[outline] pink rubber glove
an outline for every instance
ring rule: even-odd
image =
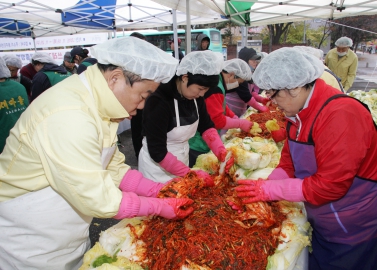
[[[123,192],[123,195],[118,212],[114,217],[116,219],[132,218],[138,216],[146,216],[157,215],[169,219],[180,219],[184,218],[193,212],[194,208],[190,206],[193,202],[193,200],[186,198],[162,198],[164,199],[143,197],[130,192]]]
[[[214,185],[214,181],[210,175],[206,172],[202,170],[191,170],[196,173],[198,177],[202,179],[204,182],[206,187],[213,187]]]
[[[254,97],[252,97],[249,102],[247,102],[248,105],[257,110],[260,112],[266,112],[270,110],[265,106],[262,105],[256,101]]]
[[[204,140],[207,144],[208,146],[218,159],[220,162],[224,162],[228,151],[226,149],[216,129],[212,128],[211,128],[207,130],[202,134],[203,141]],[[225,172],[229,171],[230,167],[232,167],[234,163],[234,157],[232,156],[227,162],[225,166]],[[236,121],[242,120],[240,119],[233,119]],[[250,121],[247,122],[251,123]]]
[[[179,160],[178,160],[176,156],[169,152],[168,151],[164,159],[160,162],[159,163],[160,166],[168,172],[174,175],[180,176],[183,177],[190,171],[190,168],[182,162]]]
[[[268,180],[278,180],[290,178],[288,174],[283,170],[285,169],[279,168],[275,168],[268,177]]]
[[[241,180],[237,181],[238,187],[235,188],[238,197],[242,198],[243,203],[246,204],[261,201],[288,200],[286,201],[298,202],[305,201],[302,190],[302,184],[303,180],[296,178],[287,178],[289,179],[277,180]]]
[[[254,123],[250,121],[245,119],[234,119],[227,117],[226,118],[226,123],[224,127],[222,128],[224,129],[239,128],[245,132],[250,133],[250,129],[252,128],[253,124]]]
[[[158,194],[161,188],[167,184],[154,182],[154,181],[143,177],[142,173],[136,170],[131,170],[131,169],[126,172],[119,186],[120,190],[127,192],[132,192],[137,194],[138,195],[148,197],[157,197]]]
[[[222,162],[226,159],[225,158],[227,151],[216,129],[212,128],[210,128],[205,131],[202,135],[203,140],[207,143],[208,146],[218,159]]]
[[[287,133],[285,129],[286,128],[282,128],[280,129],[275,131],[271,131],[271,135],[272,139],[276,142],[280,142],[286,139],[287,135]]]
[[[253,97],[254,97],[256,101],[263,104],[264,105],[265,105],[270,101],[272,101],[268,98],[266,98],[261,96],[257,93],[255,92],[253,92],[251,93]]]
[[[238,119],[240,118],[236,115],[235,115],[231,118],[234,119]]]

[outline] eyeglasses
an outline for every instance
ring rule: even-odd
[[[280,90],[276,90],[272,89],[270,90],[265,90],[267,97],[269,97],[271,99],[275,98],[278,93]]]

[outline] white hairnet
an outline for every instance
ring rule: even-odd
[[[109,40],[100,44],[91,47],[91,54],[102,64],[111,64],[120,67],[124,70],[137,74],[143,79],[154,80],[152,81],[167,83],[174,75],[179,61],[157,47],[150,43],[135,37],[125,37]]]
[[[268,54],[269,53],[263,52],[257,52],[257,55],[261,56],[261,60],[263,60]]]
[[[235,75],[246,81],[252,80],[251,79],[252,74],[249,66],[246,62],[241,59],[231,59],[233,60],[228,60],[224,62],[224,65],[223,70],[224,70],[229,73],[233,72]]]
[[[176,75],[180,76],[188,73],[205,75],[209,76],[210,75],[219,75],[223,68],[224,62],[222,54],[213,52],[208,50],[204,51],[195,51],[188,54],[182,59],[177,69]]]
[[[14,55],[8,54],[9,55],[4,55],[3,58],[6,64],[6,65],[14,67],[17,67],[19,70],[22,66],[22,62],[21,59]]]
[[[321,60],[323,59],[324,52],[322,50],[307,46],[294,46],[294,48],[301,50],[306,53],[312,54],[314,56]]]
[[[324,65],[319,59],[310,54],[304,53],[300,50],[293,48],[289,48],[285,47],[274,51],[264,58],[257,67],[252,76],[253,80],[258,87],[265,89],[292,89],[304,86],[304,85],[313,81],[321,76],[324,71]]]
[[[3,58],[1,56],[0,59],[0,78],[9,78],[11,75],[9,70]]]
[[[51,56],[47,53],[43,52],[37,52],[32,56],[32,60],[37,61],[43,63],[54,63],[54,61]]]
[[[340,47],[350,47],[354,44],[353,43],[352,39],[351,39],[347,37],[343,37],[339,38],[335,43],[335,46]]]

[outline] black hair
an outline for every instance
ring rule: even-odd
[[[307,89],[305,90],[310,90],[314,85],[316,81],[316,78],[315,80],[311,82],[304,85],[303,88]]]
[[[39,61],[35,60],[31,60],[32,65],[34,66],[40,64],[44,65],[46,63],[43,63]]]
[[[209,87],[209,88],[217,86],[219,81],[219,75],[210,75],[194,74],[187,72],[188,80],[187,87],[191,85],[192,84],[196,84],[205,87]],[[179,76],[180,81],[181,79],[183,75]]]
[[[118,68],[121,69],[122,69],[124,75],[126,79],[130,84],[131,86],[136,82],[142,81],[142,78],[138,75],[132,72],[124,70],[120,67],[110,64],[105,64],[97,63],[97,67],[98,67],[100,71],[104,72],[108,71],[112,71]]]
[[[138,32],[134,32],[130,34],[130,36],[138,38],[144,40],[146,40],[145,36]]]
[[[90,52],[86,49],[83,49],[82,53],[76,55],[79,55],[80,57],[87,58],[89,53]]]

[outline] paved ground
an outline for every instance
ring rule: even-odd
[[[361,90],[368,91],[371,89],[377,89],[377,54],[371,54],[367,53],[357,52],[359,62],[358,64],[358,68],[355,81],[351,88],[350,87],[349,91],[356,90]]]
[[[358,68],[357,75],[354,83],[350,91],[355,90],[363,90],[368,91],[371,89],[377,89],[377,54],[361,53],[358,52],[359,63]],[[134,153],[132,142],[130,129],[129,129],[119,134],[119,139],[120,143],[119,148],[121,152],[125,154],[126,159],[126,163],[132,167],[133,169],[137,169],[137,160]],[[98,240],[100,232],[105,230],[110,227],[116,224],[119,221],[112,219],[99,219],[95,218],[92,223],[90,230],[90,237],[93,246]]]

